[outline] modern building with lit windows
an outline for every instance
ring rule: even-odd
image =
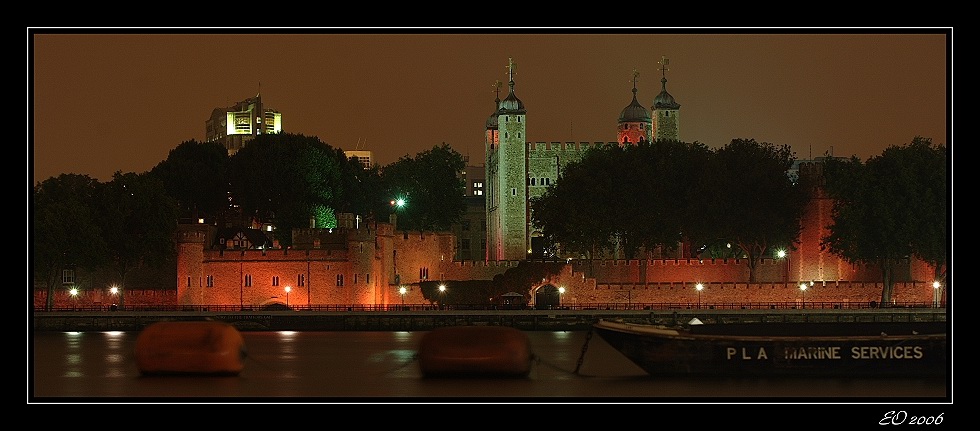
[[[226,108],[215,108],[206,123],[205,142],[221,142],[228,151],[228,155],[233,155],[256,136],[261,134],[280,133],[282,129],[282,114],[276,110],[264,107],[260,93],[255,96],[244,100]]]

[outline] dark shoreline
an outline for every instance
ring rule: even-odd
[[[97,312],[33,312],[32,329],[38,331],[137,331],[156,321],[214,320],[226,322],[243,331],[426,331],[439,327],[477,325],[494,326],[511,326],[522,330],[543,331],[588,330],[599,319],[621,319],[626,322],[671,325],[685,324],[695,318],[706,324],[749,323],[788,324],[793,323],[928,322],[947,322],[946,308],[885,308],[853,310],[796,309],[776,310],[721,310],[699,309],[663,310],[516,310],[471,311],[466,310],[335,312],[278,311],[216,312],[137,312],[119,311]]]

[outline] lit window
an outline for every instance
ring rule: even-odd
[[[343,286],[344,284],[344,278],[343,274],[337,274],[336,279],[336,285],[339,286]]]

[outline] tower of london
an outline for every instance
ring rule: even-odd
[[[637,100],[636,71],[633,76],[633,99],[622,111],[618,120],[617,137],[616,142],[529,142],[525,141],[527,126],[527,110],[515,91],[516,66],[511,58],[508,65],[508,95],[501,101],[499,97],[499,82],[494,111],[486,121],[485,145],[485,159],[487,240],[486,261],[522,260],[544,252],[545,245],[540,239],[542,234],[531,222],[530,200],[540,196],[559,178],[562,168],[571,162],[580,160],[588,149],[605,145],[630,145],[655,140],[679,140],[680,106],[666,88],[668,59],[661,58],[662,89],[652,102],[652,113]]]

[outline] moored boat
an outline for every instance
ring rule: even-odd
[[[135,359],[138,368],[143,375],[195,374],[220,375],[238,375],[244,368],[244,361],[246,354],[243,337],[235,327],[227,323],[215,321],[166,321],[152,323],[143,329],[137,337],[135,348]]]
[[[946,322],[866,322],[769,324],[761,323],[739,324],[708,324],[673,327],[600,320],[592,327],[602,339],[648,373],[654,375],[775,376],[942,376],[947,370]]]
[[[437,328],[426,333],[420,341],[417,357],[422,374],[427,377],[526,377],[530,372],[533,356],[529,338],[527,334],[515,328],[504,326],[452,326]]]

